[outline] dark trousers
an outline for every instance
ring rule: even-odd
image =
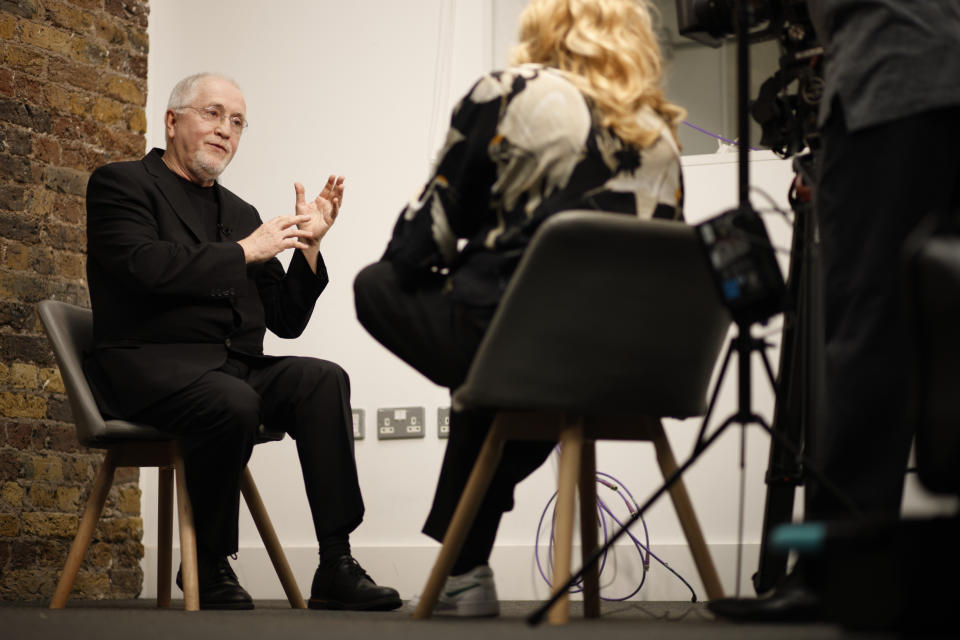
[[[901,254],[907,238],[925,216],[936,211],[956,211],[960,205],[960,160],[955,151],[960,145],[960,108],[931,111],[859,131],[848,131],[838,100],[823,131],[822,163],[816,204],[820,223],[824,264],[826,379],[825,417],[812,430],[811,453],[827,475],[865,512],[889,516],[899,515],[906,464],[915,427],[908,384],[911,356],[903,305],[901,270]],[[847,511],[829,494],[812,483],[807,492],[807,519],[822,520],[848,517]]]
[[[492,317],[494,309],[469,307],[452,300],[444,293],[440,282],[406,291],[399,286],[392,264],[380,261],[359,272],[354,284],[356,309],[359,320],[369,333],[388,349],[435,383],[453,390],[464,381],[471,362]],[[492,422],[493,414],[485,411],[452,411],[449,437],[433,502],[423,532],[438,541],[442,540]],[[461,558],[466,554],[483,564],[492,549],[501,515],[513,507],[514,486],[543,463],[554,445],[545,443],[510,442],[506,446],[500,463],[464,547]]]
[[[237,552],[240,479],[252,451],[260,424],[273,431],[284,431],[295,439],[306,491],[318,540],[333,534],[348,534],[361,522],[364,510],[353,452],[352,421],[349,399],[349,379],[344,370],[334,363],[312,358],[290,357],[261,357],[232,354],[222,368],[209,372],[188,387],[139,413],[133,419],[176,434],[184,445],[187,484],[193,508],[199,550],[222,557]]]

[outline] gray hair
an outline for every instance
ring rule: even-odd
[[[203,80],[209,78],[218,78],[230,83],[239,90],[240,88],[236,81],[229,77],[216,73],[202,72],[184,78],[177,83],[173,88],[169,97],[167,108],[169,110],[175,110],[186,106],[193,98],[196,92],[197,85]]]

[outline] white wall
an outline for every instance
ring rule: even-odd
[[[511,26],[523,0],[372,0],[334,1],[162,0],[151,5],[148,116],[148,146],[163,146],[162,118],[169,89],[183,76],[204,69],[233,76],[244,90],[251,124],[222,183],[258,207],[264,219],[291,212],[295,179],[314,194],[330,172],[345,174],[347,188],[342,215],[322,246],[331,280],[303,337],[290,342],[268,337],[267,352],[316,356],[340,362],[351,374],[353,407],[365,409],[367,438],[355,446],[367,511],[365,521],[352,537],[355,554],[378,581],[396,586],[407,599],[422,587],[438,546],[420,533],[441,460],[444,443],[436,438],[436,409],[449,403],[446,392],[422,378],[372,340],[355,321],[351,287],[354,274],[381,255],[398,211],[426,177],[430,159],[442,141],[450,108],[481,72],[503,64]],[[288,440],[256,448],[250,465],[303,591],[307,593],[316,563],[316,546],[293,443]],[[728,591],[734,588],[739,479],[737,430],[732,430],[687,474],[686,481]],[[537,599],[548,593],[537,575],[531,552],[539,514],[553,490],[554,464],[549,462],[517,490],[517,508],[505,517],[492,559],[502,598]],[[694,223],[736,203],[735,155],[685,157],[688,219]],[[752,427],[747,442],[744,591],[754,567],[763,507],[763,485],[768,439]],[[650,445],[637,443],[600,446],[598,468],[617,476],[641,501],[660,481]],[[242,513],[238,573],[255,598],[283,598],[245,508]],[[646,518],[654,550],[702,592],[670,505],[661,501]],[[376,441],[373,422],[377,408],[414,405],[427,409],[427,438],[409,441]],[[142,476],[146,554],[144,596],[155,595],[156,529],[156,476],[148,470]],[[766,189],[783,207],[790,178],[789,165],[760,153],[754,163],[754,183]],[[655,567],[639,597],[652,600],[688,598],[685,587],[664,571]],[[616,567],[605,574],[605,581],[617,580],[612,595],[629,592],[638,578],[635,558],[622,551]],[[667,425],[678,459],[687,457],[699,423]],[[756,410],[770,418],[773,399],[757,367]],[[776,243],[789,247],[789,232],[775,215],[768,218]],[[721,419],[733,411],[732,371],[716,416]]]

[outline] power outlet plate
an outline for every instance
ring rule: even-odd
[[[439,407],[437,410],[437,437],[440,439],[449,439],[450,417],[450,407]]]
[[[363,440],[365,435],[365,409],[352,409],[352,418],[353,436],[354,440]]]
[[[399,407],[397,408],[386,408],[377,410],[377,436],[379,440],[425,438],[425,409],[421,407]]]

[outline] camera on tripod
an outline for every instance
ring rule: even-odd
[[[738,110],[741,115],[740,145],[747,145],[746,109],[762,129],[760,143],[784,158],[818,146],[817,115],[823,90],[822,52],[807,11],[806,0],[684,0],[676,0],[678,33],[708,46],[717,47],[736,34],[743,56],[737,73],[745,77],[749,74],[746,51],[750,44],[772,40],[778,40],[780,52],[779,69],[763,82],[757,99],[748,101],[745,82],[738,98]],[[748,185],[741,183],[741,202],[739,207],[699,224],[697,229],[722,300],[739,324],[762,322],[783,309],[787,301],[786,287],[762,220],[749,204],[746,194]],[[741,164],[746,165],[746,149],[742,147]]]
[[[808,15],[806,0],[745,0],[748,14],[747,40],[750,44],[772,40],[779,41],[781,55],[778,71],[763,83],[756,99],[750,102],[750,113],[762,129],[760,143],[782,157],[791,157],[806,148],[814,150],[818,147],[817,114],[823,92],[822,49]],[[681,35],[711,47],[718,47],[728,38],[736,33],[735,0],[676,0],[678,30]]]

